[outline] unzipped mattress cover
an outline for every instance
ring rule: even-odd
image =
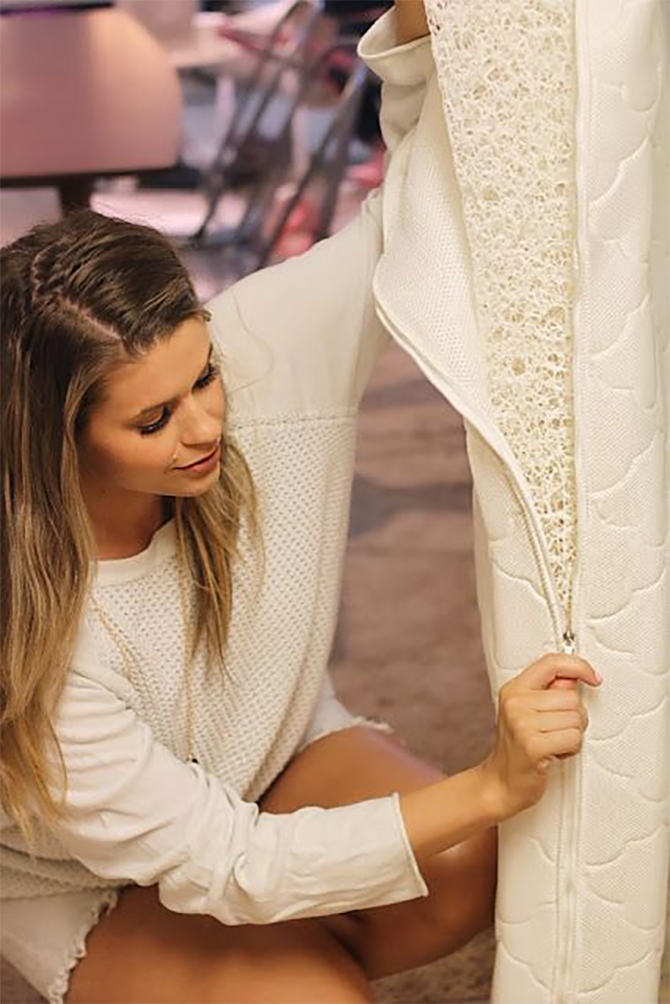
[[[477,582],[484,644],[493,691],[541,653],[572,647],[606,678],[598,693],[586,693],[590,723],[581,755],[556,767],[543,802],[501,827],[494,999],[502,1004],[639,1004],[656,1001],[665,936],[668,864],[669,637],[668,552],[668,203],[667,8],[654,0],[426,0],[436,68],[411,145],[393,157],[385,187],[385,249],[374,281],[379,313],[390,331],[464,417],[474,482]]]

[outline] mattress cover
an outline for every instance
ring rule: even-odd
[[[597,694],[585,694],[591,720],[582,754],[555,767],[545,799],[501,828],[494,1000],[511,1004],[639,1004],[656,1001],[665,936],[668,866],[669,632],[668,555],[668,173],[666,32],[662,2],[651,0],[426,0],[437,72],[411,142],[391,162],[385,188],[385,249],[374,282],[379,311],[387,327],[464,417],[473,476],[477,581],[484,644],[493,691],[544,651],[575,651],[592,662],[606,679]]]

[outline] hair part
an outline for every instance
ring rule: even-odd
[[[62,812],[66,777],[53,726],[91,584],[91,563],[96,557],[94,535],[79,484],[78,442],[92,410],[101,399],[108,374],[121,362],[139,358],[191,317],[207,320],[185,268],[168,239],[152,228],[80,210],[51,225],[40,225],[0,251],[2,479],[0,616],[2,623],[0,686],[0,801],[30,840],[35,815],[54,822]],[[202,496],[175,500],[174,507],[180,557],[196,588],[196,616],[192,640],[192,656],[204,640],[210,664],[222,664],[232,612],[232,574],[242,524],[247,522],[253,539],[257,531],[255,489],[247,463],[226,434],[219,483]]]

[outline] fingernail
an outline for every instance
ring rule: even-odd
[[[598,672],[594,670],[594,673],[597,683],[600,684],[603,682],[603,678]]]

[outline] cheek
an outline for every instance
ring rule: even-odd
[[[171,463],[174,453],[174,443],[168,432],[164,431],[154,436],[141,437],[134,433],[112,437],[97,443],[95,449],[89,449],[85,454],[85,460],[98,475],[120,484],[131,483],[139,478],[164,473]]]
[[[124,450],[115,456],[115,462],[127,472],[128,476],[139,476],[164,473],[171,465],[175,454],[176,444],[171,430],[165,429],[157,434],[143,437],[134,437],[124,445]]]
[[[224,421],[226,412],[226,403],[223,385],[220,376],[214,382],[210,389],[211,393],[208,402],[208,409],[210,413]]]

